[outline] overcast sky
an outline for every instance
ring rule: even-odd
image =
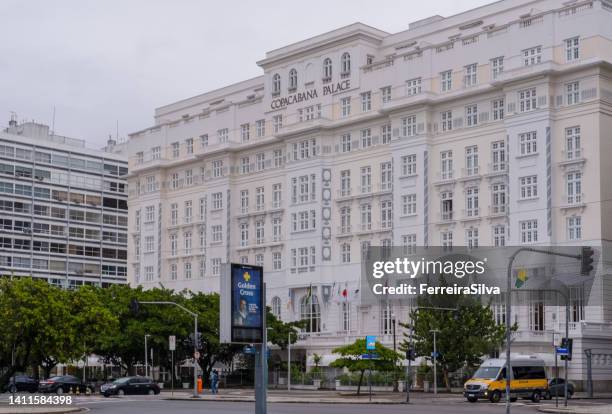
[[[118,120],[120,137],[153,124],[153,108],[262,74],[256,63],[268,51],[358,21],[391,33],[407,29],[410,22],[437,14],[447,16],[491,2],[487,0],[436,0],[423,2],[412,0],[269,0],[218,1],[194,0],[136,0],[60,1],[0,0],[0,14],[3,18],[0,27],[0,126],[7,125],[11,110],[16,112],[20,120],[34,120],[51,125],[54,105],[56,109],[55,129],[58,134],[84,139],[93,147],[103,146],[110,132],[114,135]]]

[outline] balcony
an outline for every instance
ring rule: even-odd
[[[474,209],[463,209],[462,212],[462,216],[460,220],[461,221],[465,222],[466,221],[476,220],[480,220],[481,218],[479,214],[481,209],[477,208],[472,208]]]
[[[438,220],[440,224],[442,224],[449,223],[454,221],[454,216],[453,211],[448,211],[444,212],[438,213]]]
[[[455,176],[454,169],[449,171],[437,172],[436,175],[436,180],[434,183],[435,186],[438,186],[448,184],[455,184],[456,181]]]
[[[350,225],[346,225],[344,226],[339,226],[337,229],[337,235],[340,236],[347,236],[352,234],[352,226]]]
[[[479,172],[480,170],[478,166],[474,166],[476,167],[468,168],[462,168],[462,175],[460,179],[459,177],[459,181],[480,180],[481,176]]]
[[[486,175],[488,178],[492,178],[497,176],[506,175],[508,174],[507,164],[505,162],[501,162],[499,163],[491,163],[487,164],[487,171],[488,171]]]
[[[565,198],[566,204],[560,205],[559,208],[563,210],[565,210],[575,208],[582,208],[586,207],[585,197],[584,193],[578,193],[580,194],[566,195]]]
[[[578,165],[585,164],[586,160],[583,155],[585,150],[582,148],[576,148],[578,149],[567,151],[569,150],[561,150],[561,160],[557,162],[561,167],[565,167],[574,165]]]

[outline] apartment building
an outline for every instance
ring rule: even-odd
[[[89,284],[103,286],[127,281],[127,168],[127,156],[86,148],[83,140],[60,136],[50,131],[48,126],[32,122],[19,123],[13,116],[8,128],[0,133],[0,274],[4,276],[30,276],[46,280],[52,284],[66,288]]]
[[[612,288],[607,251],[611,237],[612,189],[604,180],[612,175],[612,141],[606,139],[606,129],[612,127],[612,25],[612,4],[606,0],[564,2],[553,0],[505,0],[446,18],[436,16],[409,24],[408,30],[392,34],[358,23],[268,52],[259,63],[263,75],[155,109],[155,125],[131,134],[129,142],[129,279],[132,284],[217,292],[221,263],[236,261],[265,266],[269,306],[283,320],[310,319],[309,335],[296,346],[310,357],[314,351],[324,356],[323,366],[333,359],[330,349],[371,333],[390,344],[393,318],[404,319],[409,310],[359,304],[360,257],[371,246],[439,246],[590,245],[603,248],[592,298],[579,289],[572,291],[571,331],[576,356],[570,365],[570,378],[578,382],[585,379],[584,349],[609,349],[612,345]],[[564,310],[543,305],[543,299],[537,293],[524,299],[514,316],[520,328],[514,345],[517,351],[540,354],[553,364],[552,338],[561,328]],[[612,387],[611,355],[597,351],[596,382],[602,387]],[[496,314],[503,321],[503,303],[497,303]]]

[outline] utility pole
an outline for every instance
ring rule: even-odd
[[[287,348],[288,352],[288,376],[287,381],[288,387],[288,391],[291,391],[291,332],[289,332],[288,337],[288,344]]]
[[[436,338],[436,334],[441,331],[437,329],[432,329],[434,330],[429,331],[433,333],[433,369],[434,395],[438,396],[437,395],[437,353]]]
[[[144,337],[145,358],[145,363],[144,376],[147,377],[148,375],[148,351],[147,340],[151,335],[149,334],[145,334]]]

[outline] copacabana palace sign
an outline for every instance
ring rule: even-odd
[[[293,104],[298,103],[305,102],[318,97],[319,93],[317,89],[313,88],[302,92],[298,92],[284,97],[277,98],[272,100],[270,106],[272,110],[281,109]],[[333,94],[350,89],[350,80],[346,80],[328,85],[324,85],[322,89],[322,96]]]

